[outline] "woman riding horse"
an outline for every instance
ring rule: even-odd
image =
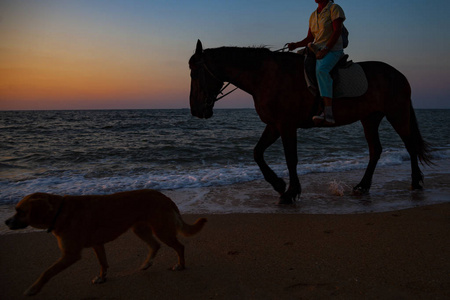
[[[316,121],[324,121],[330,124],[335,124],[332,108],[333,88],[333,80],[330,75],[330,72],[343,55],[343,47],[342,31],[343,23],[346,18],[344,12],[340,6],[329,0],[314,0],[318,5],[317,10],[312,13],[309,20],[309,30],[306,38],[299,42],[293,43],[289,43],[288,47],[290,51],[300,47],[307,47],[316,54],[316,73],[320,96],[323,98],[325,106],[324,114],[312,117]]]

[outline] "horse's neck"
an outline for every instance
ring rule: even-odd
[[[250,94],[253,95],[256,86],[255,86],[264,71],[262,68],[255,68],[254,66],[262,63],[261,58],[252,56],[252,52],[258,52],[258,49],[244,49],[223,47],[223,48],[212,49],[210,53],[210,61],[213,68],[217,73],[217,77],[225,82],[229,82]]]
[[[229,82],[237,87],[242,90],[252,95],[255,89],[255,84],[254,86],[255,78],[256,73],[244,68],[235,67],[224,65],[218,65],[217,69],[218,69],[220,73],[218,76],[220,79],[226,82]]]
[[[256,87],[255,86],[254,81],[255,83],[253,71],[252,73],[247,70],[239,69],[235,69],[233,70],[229,70],[228,72],[229,76],[226,76],[230,79],[226,80],[231,83],[237,87],[251,95],[253,95]]]
[[[225,52],[229,49],[218,49],[216,53],[210,57],[212,66],[217,73],[217,77],[222,80],[229,82],[251,95],[252,95],[255,101],[255,107],[262,98],[265,102],[270,94],[271,101],[279,101],[279,96],[294,95],[295,101],[301,98],[305,106],[310,106],[314,103],[314,98],[307,89],[303,71],[304,65],[302,57],[286,53],[286,54],[265,52],[263,49],[252,51],[254,49],[244,49],[230,54]]]

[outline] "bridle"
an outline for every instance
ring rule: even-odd
[[[216,102],[225,97],[233,92],[239,88],[237,87],[236,87],[230,91],[224,94],[224,90],[232,83],[230,82],[229,82],[225,85],[223,87],[224,81],[219,79],[210,69],[206,64],[206,63],[203,58],[201,60],[195,63],[195,65],[199,67],[200,77],[200,87],[206,94],[206,104],[209,108],[210,107],[214,106],[215,102]],[[222,85],[222,87],[216,95],[210,95],[207,85],[206,80],[205,71],[209,73],[212,77],[213,78]],[[217,97],[220,93],[221,97]]]
[[[227,93],[223,94],[224,90],[232,83],[229,82],[221,88],[219,92],[215,95],[210,95],[207,85],[206,80],[205,71],[209,73],[215,80],[219,82],[223,85],[224,81],[219,79],[207,66],[205,61],[202,57],[199,61],[194,64],[199,67],[200,77],[200,87],[206,94],[206,106],[210,107],[214,106],[215,102],[216,102],[232,93],[239,88],[236,87]],[[285,52],[288,48],[288,44],[285,44],[283,48],[273,51],[276,52]],[[217,97],[220,93],[221,97]]]

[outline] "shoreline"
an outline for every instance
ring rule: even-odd
[[[34,299],[170,299],[326,299],[332,297],[339,299],[445,299],[450,297],[450,281],[448,275],[450,267],[450,203],[444,203],[388,212],[352,214],[275,214],[183,214],[184,221],[191,224],[199,217],[208,217],[208,222],[203,230],[195,236],[188,238],[180,237],[180,241],[186,246],[186,257],[187,269],[181,272],[171,272],[166,270],[177,261],[174,251],[165,245],[161,247],[153,265],[148,271],[137,271],[146,255],[146,245],[129,232],[105,246],[109,263],[108,281],[101,285],[91,285],[90,280],[97,274],[99,267],[92,250],[88,249],[83,252],[83,259],[52,279]],[[60,257],[56,240],[52,235],[42,232],[0,235],[0,250],[1,264],[0,285],[4,299],[23,299],[22,293],[48,267]]]
[[[279,196],[266,181],[262,179],[246,182],[239,182],[229,185],[186,188],[160,191],[172,199],[178,206],[182,214],[244,214],[249,213],[268,214],[359,214],[377,212],[386,212],[450,202],[450,160],[441,160],[439,167],[424,166],[423,170],[425,175],[424,190],[409,191],[410,179],[410,168],[408,163],[397,165],[394,174],[391,167],[381,166],[376,169],[371,190],[368,195],[356,196],[352,194],[352,186],[359,182],[364,170],[353,170],[337,172],[311,173],[300,175],[300,181],[302,185],[302,194],[295,207],[280,207],[276,205]],[[2,204],[0,208],[0,236],[11,233],[3,222],[14,213],[14,205]]]

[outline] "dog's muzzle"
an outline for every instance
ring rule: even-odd
[[[20,221],[13,217],[11,217],[5,221],[5,224],[12,230],[23,229],[29,226],[27,225],[29,224]]]

